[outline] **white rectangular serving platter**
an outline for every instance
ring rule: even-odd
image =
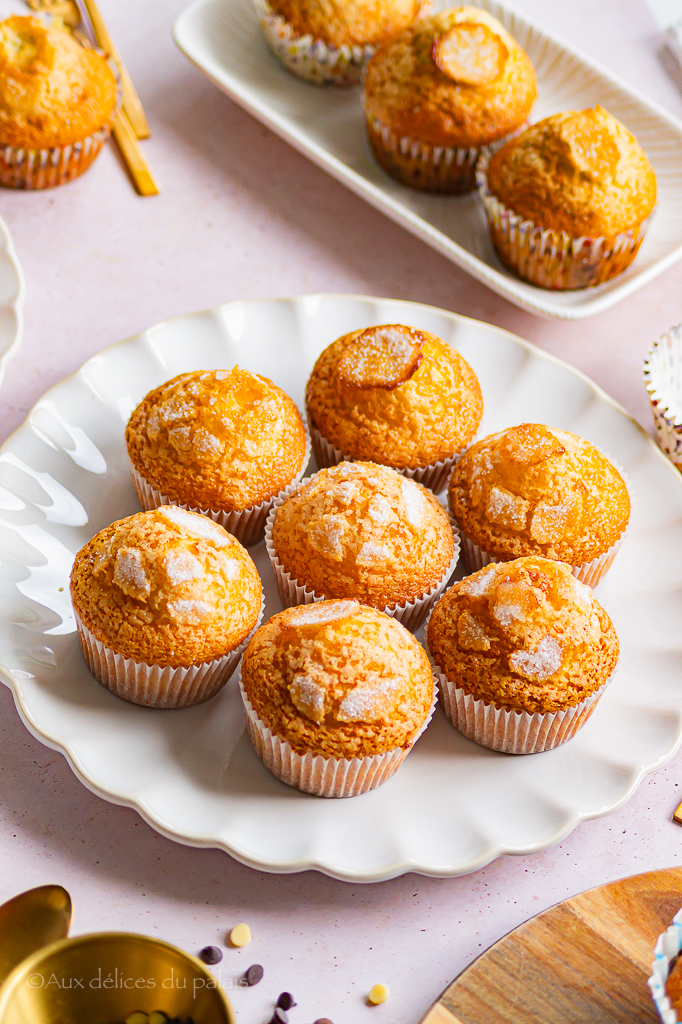
[[[552,318],[575,320],[599,313],[637,290],[682,257],[682,123],[601,68],[568,48],[555,37],[496,0],[473,0],[473,4],[495,15],[528,52],[538,74],[539,95],[530,119],[536,120],[565,109],[583,109],[600,103],[634,132],[656,170],[659,188],[658,210],[634,265],[615,280],[597,288],[563,293],[543,290],[520,281],[503,268],[491,245],[480,200],[474,194],[462,197],[423,194],[399,185],[381,170],[372,157],[365,134],[359,91],[313,86],[290,75],[269,50],[261,34],[252,0],[198,0],[176,20],[174,34],[180,49],[224,92],[309,158],[363,198],[504,297],[532,313]],[[446,0],[436,0],[435,9],[454,5]]]

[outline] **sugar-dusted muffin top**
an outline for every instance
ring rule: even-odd
[[[350,458],[370,460],[401,469],[424,467],[455,454],[475,437],[483,412],[483,402],[479,383],[475,373],[459,353],[432,334],[402,325],[384,325],[353,332],[340,338],[325,349],[318,359],[307,384],[306,403],[309,420],[331,444]]]
[[[621,537],[629,522],[631,505],[627,488],[620,474],[610,461],[588,442],[574,434],[537,424],[526,423],[487,437],[473,444],[455,466],[449,486],[449,500],[452,513],[464,532],[488,553],[504,559],[534,554],[564,561],[574,566],[585,564],[605,552]]]
[[[135,468],[148,480],[174,501],[203,509],[224,510],[242,510],[266,500],[286,487],[303,469],[306,448],[305,431],[300,415],[292,399],[268,379],[235,366],[232,370],[196,371],[180,375],[148,394],[131,415],[126,431],[128,454]]]
[[[555,114],[532,125],[521,135],[507,143],[492,157],[488,171],[488,184],[491,192],[512,211],[546,229],[566,232],[570,235],[611,238],[638,225],[648,217],[655,205],[657,190],[655,173],[646,155],[632,133],[601,106],[579,112],[571,111]]]
[[[433,696],[433,678],[428,659],[419,642],[399,623],[383,613],[351,600],[337,600],[290,608],[274,616],[258,630],[247,647],[242,664],[242,682],[247,695],[259,717],[273,733],[289,743],[296,752],[338,758],[365,757],[409,746],[430,712]]]
[[[442,579],[454,554],[454,537],[447,515],[437,500],[426,488],[385,467],[369,463],[342,463],[334,468],[322,470],[285,500],[276,513],[273,526],[273,542],[276,553],[286,571],[315,592],[328,598],[354,598],[378,608],[394,607],[422,596]]]
[[[34,149],[66,146],[86,138],[109,122],[116,106],[117,86],[115,76],[104,58],[94,51],[81,45],[67,29],[46,24],[35,17],[13,16],[0,23],[0,144]]]
[[[298,35],[309,35],[334,46],[376,44],[403,31],[417,18],[424,4],[424,0],[269,0],[270,7],[292,25]]]
[[[444,11],[417,21],[398,38],[383,45],[369,61],[364,90],[365,111],[398,134],[436,146],[455,147],[478,147],[502,138],[519,128],[526,120],[536,96],[536,76],[531,63],[521,47],[495,18],[481,9],[467,6]]]
[[[185,666],[219,657],[237,647],[255,626],[261,609],[262,589],[260,579],[252,559],[238,541],[217,524],[203,516],[170,505],[123,519],[102,530],[77,553],[71,576],[71,596],[76,613],[96,638],[126,657],[148,664]]]
[[[509,562],[489,565],[452,586],[435,606],[428,627],[428,644],[434,659],[445,676],[477,699],[509,709],[530,712],[554,712],[577,705],[593,694],[606,682],[618,664],[619,640],[609,617],[589,588],[574,578],[568,565],[536,557],[525,557]]]

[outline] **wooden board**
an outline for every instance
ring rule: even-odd
[[[584,892],[532,918],[488,949],[455,980],[423,1018],[420,1024],[661,1024],[647,987],[656,939],[682,907],[682,867],[634,876]]]

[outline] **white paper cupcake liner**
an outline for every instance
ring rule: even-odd
[[[248,643],[262,622],[264,611],[264,598],[262,598],[260,611],[256,624],[240,645],[223,656],[187,667],[160,666],[137,662],[118,653],[97,639],[84,624],[74,609],[76,623],[82,650],[90,671],[103,686],[121,698],[135,704],[156,708],[180,708],[198,704],[209,699],[219,692],[232,676]]]
[[[635,258],[651,221],[652,213],[646,220],[612,239],[582,236],[578,238],[565,233],[543,228],[513,212],[492,194],[488,188],[487,171],[491,153],[482,153],[476,169],[476,182],[484,207],[493,243],[503,263],[521,278],[540,287],[555,290],[574,290],[600,285],[623,272]]]
[[[286,570],[276,554],[272,536],[274,520],[278,509],[291,494],[311,481],[312,475],[291,486],[276,499],[267,519],[265,531],[266,548],[273,570],[280,598],[285,608],[317,602],[329,599],[326,595],[318,593],[301,583]],[[432,607],[445,589],[457,565],[460,551],[460,538],[457,526],[453,518],[447,512],[454,537],[454,552],[448,567],[437,584],[418,598],[393,607],[387,607],[381,610],[398,621],[413,633],[421,626]]]
[[[645,386],[648,393],[656,429],[656,438],[660,447],[676,466],[682,470],[682,324],[672,328],[655,343],[644,364],[644,376]]]
[[[469,445],[465,445],[452,457],[438,461],[428,466],[415,469],[392,467],[402,475],[428,488],[435,494],[441,493],[447,484],[455,464],[461,457]],[[313,452],[319,468],[330,468],[344,462],[358,461],[344,454],[332,445],[308,419],[309,430],[311,435]]]
[[[291,73],[309,82],[320,85],[328,84],[345,87],[357,85],[361,79],[364,67],[375,51],[374,45],[354,46],[344,45],[336,47],[315,39],[310,35],[298,36],[293,26],[273,10],[267,0],[254,0],[261,28],[269,47]]]
[[[253,546],[263,539],[266,520],[278,496],[284,494],[286,489],[265,501],[241,511],[230,511],[201,508],[185,503],[180,502],[165,494],[154,485],[147,481],[129,459],[129,465],[132,482],[140,505],[143,510],[148,511],[167,505],[173,505],[208,517],[220,525],[245,546]],[[304,422],[305,438],[305,455],[299,472],[289,486],[295,485],[303,476],[311,457],[311,442],[309,430]]]
[[[111,124],[109,123],[85,139],[64,147],[54,147],[34,150],[15,146],[0,146],[0,186],[21,189],[33,190],[52,188],[72,180],[89,168],[110,136]]]
[[[446,717],[460,733],[482,746],[496,751],[517,755],[533,754],[556,748],[571,739],[590,717],[603,693],[614,677],[615,671],[602,687],[581,703],[558,712],[534,713],[513,711],[475,698],[456,683],[449,680],[440,669],[428,645],[428,620],[425,635],[425,646],[439,687],[441,700]]]
[[[581,582],[594,589],[607,573],[631,530],[634,501],[633,494],[628,475],[618,462],[605,453],[601,452],[618,472],[626,485],[631,505],[630,517],[623,533],[609,549],[589,562],[571,566],[573,575]],[[463,527],[457,523],[461,541],[462,560],[468,575],[473,573],[489,564],[514,560],[515,556],[505,559],[489,553],[465,533]]]
[[[667,993],[667,981],[673,963],[682,951],[682,909],[674,917],[672,923],[665,932],[660,935],[656,944],[651,976],[648,980],[648,984],[659,1015],[663,1024],[679,1024],[679,1017]]]
[[[311,754],[300,755],[293,750],[288,742],[273,734],[258,716],[245,692],[240,673],[239,684],[246,712],[247,731],[256,752],[270,772],[284,783],[312,795],[329,798],[346,798],[356,796],[376,788],[388,780],[397,770],[416,742],[426,729],[434,713],[438,698],[438,690],[434,678],[434,695],[430,710],[423,723],[406,748],[397,748],[388,752],[362,758],[335,759]]]

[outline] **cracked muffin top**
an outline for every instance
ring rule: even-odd
[[[268,0],[270,7],[292,25],[297,35],[309,35],[332,46],[376,44],[396,35],[408,27],[418,16],[424,4],[422,0]]]
[[[71,576],[71,597],[77,615],[96,638],[119,653],[138,662],[166,666],[186,666],[223,656],[243,642],[257,622],[261,607],[262,586],[253,560],[239,542],[216,523],[201,515],[169,505],[152,511],[142,512],[112,524],[93,537],[77,554]]]
[[[306,451],[305,427],[293,400],[268,379],[235,366],[232,370],[196,371],[182,374],[149,393],[132,413],[126,431],[128,454],[133,465],[145,479],[174,501],[202,509],[240,511],[267,500],[285,488],[303,470]]]
[[[436,336],[412,327],[393,324],[369,328],[344,335],[325,349],[316,362],[306,388],[306,405],[309,421],[331,444],[349,458],[372,461],[400,469],[425,467],[457,453],[475,437],[483,412],[483,402],[479,383],[475,373],[459,353]]]
[[[117,102],[117,85],[115,77],[106,60],[94,50],[81,45],[67,29],[45,23],[36,17],[13,16],[0,23],[0,144],[35,149],[67,146],[85,139],[111,121]]]
[[[522,134],[508,142],[492,157],[488,170],[488,188],[509,209],[543,228],[578,236],[611,238],[640,224],[651,214],[656,201],[656,177],[648,158],[632,133],[601,106],[590,109],[558,113],[533,124]]]
[[[433,698],[433,675],[425,651],[408,630],[390,616],[352,600],[335,600],[290,608],[274,616],[257,631],[247,647],[242,664],[242,684],[257,715],[273,733],[289,743],[297,753],[342,758],[371,756],[410,746],[429,713]]]
[[[454,468],[449,487],[449,501],[452,514],[465,534],[492,556],[505,559],[534,554],[581,566],[608,551],[624,533],[630,519],[630,499],[626,485],[616,467],[590,443],[571,433],[542,425],[525,423],[485,438],[473,444]]]
[[[369,62],[364,87],[364,111],[398,135],[435,146],[476,148],[503,138],[521,127],[527,119],[536,96],[536,77],[531,62],[521,47],[496,19],[481,9],[467,6],[447,10],[419,20],[397,38],[381,46]]]
[[[329,598],[354,598],[380,609],[391,608],[417,599],[441,581],[454,555],[454,536],[447,514],[434,496],[426,488],[385,467],[370,463],[342,463],[334,468],[321,470],[289,496],[277,510],[273,521],[272,540],[275,552],[286,572],[317,594]]]
[[[453,585],[437,603],[429,621],[427,636],[430,652],[443,674],[475,698],[513,711],[554,712],[577,705],[599,690],[612,674],[618,661],[619,645],[613,623],[587,586],[577,581],[566,564],[536,557],[523,557],[510,562],[490,565]]]

